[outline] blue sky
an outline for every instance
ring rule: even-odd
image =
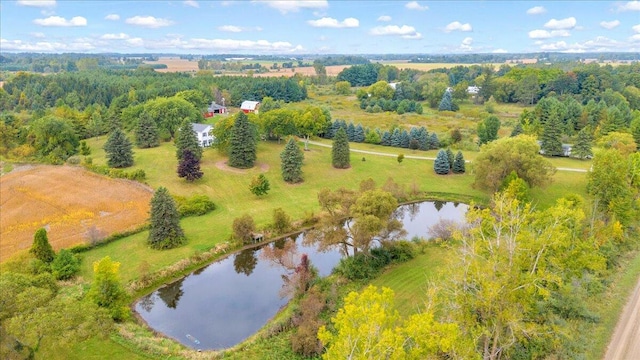
[[[0,0],[0,52],[90,52],[207,54],[226,53],[261,54],[297,54],[476,53],[515,53],[544,51],[563,52],[640,52],[640,1],[607,2],[603,1],[352,1],[293,1],[201,1],[140,1]]]

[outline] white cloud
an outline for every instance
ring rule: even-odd
[[[122,40],[130,38],[128,37],[130,36],[124,33],[112,34],[114,33],[109,33],[101,36],[100,35],[100,39],[107,40]]]
[[[633,31],[637,33],[640,33],[640,24],[636,24],[638,25],[634,25],[632,28]]]
[[[618,5],[618,11],[640,11],[640,1],[630,1],[626,3]]]
[[[550,31],[546,30],[533,30],[528,33],[529,38],[534,39],[545,39],[557,37],[566,37],[570,36],[570,33],[566,30],[554,30]]]
[[[22,6],[39,7],[55,7],[56,5],[56,1],[54,0],[18,0],[17,3]]]
[[[32,21],[37,25],[49,27],[71,27],[86,26],[87,22],[86,18],[79,16],[74,17],[69,20],[58,16],[51,16],[44,19],[36,19]]]
[[[127,39],[126,42],[127,44],[132,46],[135,47],[140,47],[144,46],[144,40],[141,38],[137,37],[135,38]]]
[[[125,22],[128,24],[145,27],[150,28],[157,28],[162,27],[169,26],[173,24],[173,22],[167,19],[160,18],[156,18],[152,16],[133,16],[135,17],[127,18]]]
[[[109,14],[105,16],[105,18],[106,20],[117,21],[121,18],[120,17],[118,14]]]
[[[508,51],[501,48],[497,49],[496,49],[491,52],[494,53],[498,53],[500,54],[504,53],[508,53]]]
[[[630,48],[628,43],[621,42],[602,36],[598,36],[592,40],[584,41],[585,42],[568,43],[564,41],[560,41],[552,43],[548,43],[540,45],[540,50],[547,51],[555,51],[572,53],[595,52],[600,52],[620,50],[624,50]]]
[[[546,28],[558,30],[562,30],[571,29],[575,27],[577,22],[575,18],[574,17],[571,17],[563,19],[560,20],[552,19],[545,23],[544,26]]]
[[[462,41],[461,46],[460,44],[460,49],[464,51],[471,51],[472,49],[472,48],[471,44],[473,43],[473,39],[470,37],[465,37]]]
[[[198,2],[194,0],[186,0],[182,3],[186,6],[197,8],[201,7],[200,6]]]
[[[467,23],[463,24],[457,21],[455,21],[450,23],[445,27],[444,31],[447,32],[458,31],[467,32],[472,31],[472,27],[471,24]]]
[[[217,28],[219,31],[230,32],[236,32],[234,33],[242,32],[242,28],[237,26],[231,25],[222,25],[224,26],[220,26]]]
[[[639,33],[632,35],[629,39],[629,41],[634,42],[640,42],[640,33]]]
[[[422,35],[416,31],[414,27],[405,25],[400,26],[392,25],[386,26],[379,26],[371,29],[370,34],[377,36],[385,36],[389,35],[394,36],[399,36],[405,39],[421,39]]]
[[[604,21],[600,22],[600,26],[606,29],[613,29],[621,24],[619,20],[614,20],[612,21]]]
[[[285,14],[289,12],[296,12],[302,9],[324,9],[328,7],[328,1],[326,0],[263,0],[252,0],[253,2],[258,3],[263,3],[270,7],[274,8]]]
[[[392,20],[391,16],[383,15],[381,16],[376,20],[379,21],[384,22],[388,22]]]
[[[405,8],[412,10],[424,11],[429,9],[429,7],[425,5],[421,5],[416,1],[412,1],[405,4]]]
[[[90,51],[96,49],[89,39],[77,39],[67,42],[53,42],[41,41],[33,43],[25,42],[21,40],[9,40],[2,38],[0,41],[0,47],[4,50],[26,52],[50,52],[54,53],[59,52],[77,52]]]
[[[36,38],[44,38],[46,37],[44,33],[40,32],[34,32],[30,33],[30,35]]]
[[[529,9],[528,9],[526,13],[530,15],[537,15],[542,14],[547,12],[547,10],[542,6],[536,6]]]
[[[259,40],[255,41],[251,40],[214,39],[207,39],[201,38],[199,39],[191,39],[187,41],[182,41],[179,45],[180,48],[192,50],[192,49],[207,50],[236,51],[278,52],[295,52],[304,51],[303,47],[299,45],[295,46],[288,42],[281,41],[273,42],[265,40]]]
[[[324,17],[317,20],[310,20],[306,22],[313,27],[324,28],[354,28],[359,27],[359,20],[354,18],[347,18],[340,22],[336,19],[328,17]]]

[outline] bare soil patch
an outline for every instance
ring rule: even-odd
[[[218,161],[215,165],[218,169],[229,172],[241,174],[245,174],[251,169],[240,169],[228,166],[226,161]],[[263,173],[267,172],[270,168],[268,164],[264,163],[260,163],[256,165],[261,170],[259,171]]]
[[[153,194],[152,189],[142,184],[127,180],[113,179],[95,174],[78,167],[37,165],[20,167],[0,178],[0,261],[4,261],[18,252],[29,249],[33,240],[33,235],[38,228],[45,227],[48,231],[49,240],[55,250],[85,243],[92,238],[103,237],[116,233],[134,229],[142,225],[148,219],[149,202]]]
[[[158,64],[163,64],[167,65],[167,69],[157,69],[154,71],[161,72],[198,72],[198,61],[191,61],[186,59],[174,58],[165,58],[161,57],[156,61],[146,61],[143,63],[151,65]]]

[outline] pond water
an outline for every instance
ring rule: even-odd
[[[221,349],[233,346],[255,333],[290,300],[283,293],[283,277],[291,273],[290,263],[298,264],[300,254],[306,254],[322,276],[329,275],[342,256],[338,249],[321,253],[313,247],[302,244],[302,234],[295,239],[277,242],[261,247],[245,250],[202,268],[141,298],[135,305],[135,310],[151,328],[172,338],[187,346],[198,349]],[[462,221],[469,206],[463,204],[440,202],[423,202],[400,206],[398,213],[407,233],[406,238],[426,237],[430,226],[442,219]],[[287,249],[286,253],[281,252],[275,257],[273,249]]]

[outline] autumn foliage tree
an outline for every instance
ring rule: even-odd
[[[182,157],[180,160],[177,171],[179,177],[184,178],[190,182],[199,179],[204,175],[200,168],[200,162],[196,156],[189,149],[185,149],[182,153]]]
[[[107,256],[93,263],[94,279],[87,295],[93,302],[99,306],[109,310],[111,315],[114,320],[123,320],[127,318],[129,313],[128,308],[126,303],[127,297],[123,287],[120,283],[119,274],[120,263],[112,261],[110,257]]]

